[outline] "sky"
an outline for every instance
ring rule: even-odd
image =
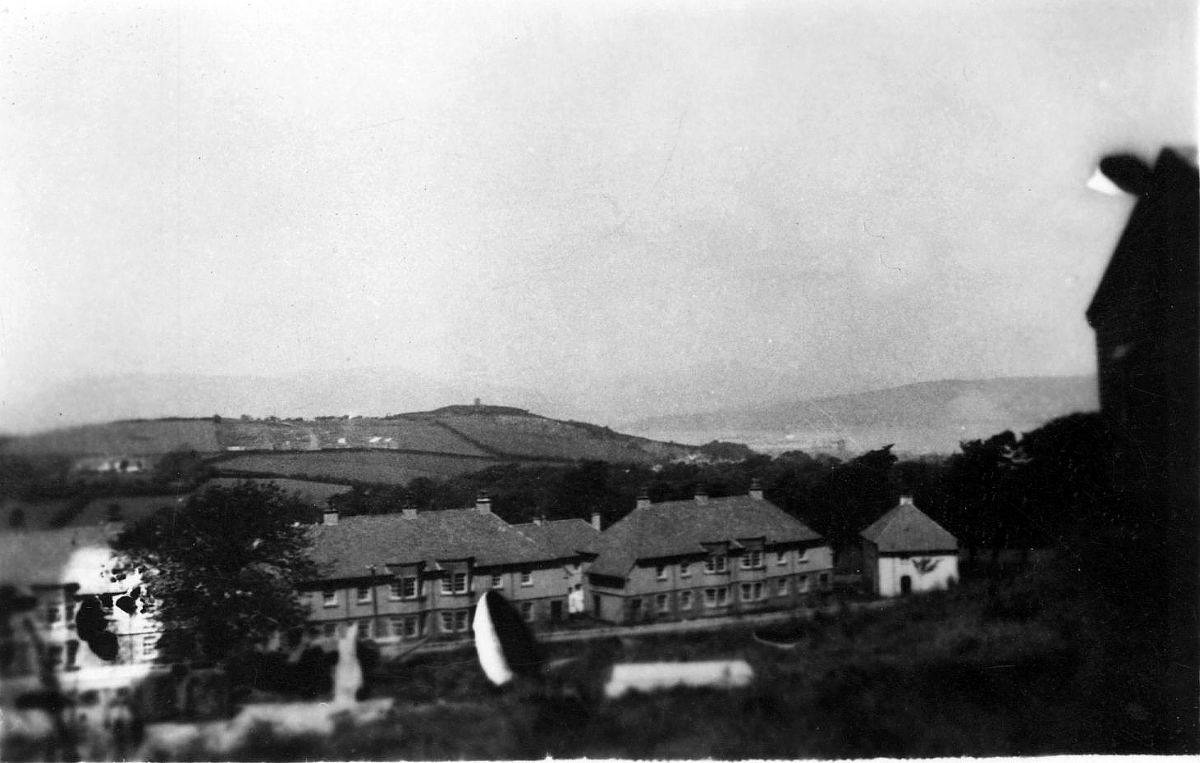
[[[531,389],[619,395],[623,380],[739,363],[807,380],[807,392],[828,394],[923,380],[1093,373],[1093,337],[1082,316],[1133,201],[1091,192],[1084,185],[1101,155],[1130,150],[1151,160],[1163,144],[1195,144],[1195,10],[1193,2],[799,2],[425,3],[9,3],[0,19],[0,426],[29,398],[62,382],[122,374],[278,375],[346,368],[398,367],[445,379],[481,374],[496,383]]]

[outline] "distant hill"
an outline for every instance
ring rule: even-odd
[[[163,453],[188,448],[206,455],[220,472],[232,475],[303,477],[315,480],[404,483],[418,476],[445,476],[479,470],[498,463],[523,462],[566,463],[584,459],[632,463],[656,463],[692,456],[700,449],[621,434],[604,427],[543,417],[512,406],[456,405],[430,411],[391,415],[385,418],[321,416],[313,420],[229,418],[138,420],[75,427],[9,439],[0,445],[0,452],[30,456],[55,454],[73,457],[81,468],[95,469],[132,459],[149,466]]]
[[[1098,409],[1096,382],[1092,376],[1010,378],[968,381],[950,380],[919,383],[873,391],[705,413],[656,417],[630,423],[621,428],[649,437],[695,443],[716,439],[739,441],[766,452],[794,449],[858,452],[895,442],[897,452],[918,453],[955,452],[961,440],[975,439],[1009,429],[1019,432],[1031,430],[1060,415]]]

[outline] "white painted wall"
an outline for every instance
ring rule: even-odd
[[[958,580],[958,559],[956,554],[901,557],[884,556],[878,559],[877,594],[886,597],[901,595],[901,578],[906,575],[910,577],[913,592],[921,592],[948,588],[954,582]]]

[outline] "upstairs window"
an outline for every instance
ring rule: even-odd
[[[777,565],[786,565],[788,562],[788,551],[780,551],[776,553],[776,561]]]
[[[465,594],[468,590],[468,575],[464,572],[456,572],[448,575],[442,579],[441,586],[441,590],[443,594]]]
[[[326,590],[322,592],[322,601],[324,607],[335,607],[338,603],[337,590]]]
[[[680,564],[680,577],[690,577],[692,573],[691,572],[691,565],[685,562]]]
[[[406,576],[390,584],[390,599],[413,599],[418,597],[418,582],[416,576]]]
[[[373,590],[369,587],[358,587],[356,590],[356,597],[357,603],[369,603],[372,599]]]
[[[797,550],[797,563],[803,563],[808,561],[808,551],[810,551],[806,548]]]
[[[657,580],[667,580],[668,576],[668,567],[660,565],[656,567],[655,572]]]
[[[45,608],[45,620],[48,625],[54,625],[60,620],[60,611],[58,605],[50,605]]]
[[[503,588],[504,582],[502,574],[492,574],[491,577],[491,588],[498,589]]]
[[[761,551],[757,550],[752,550],[743,554],[740,561],[740,565],[742,569],[756,569],[763,566],[763,555]]]
[[[707,558],[705,562],[705,572],[711,574],[725,573],[728,569],[728,561],[726,556],[722,555],[715,555]]]
[[[521,586],[533,586],[533,576],[531,571],[522,571],[520,574],[520,582]]]

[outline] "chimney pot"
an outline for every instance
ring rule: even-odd
[[[751,498],[757,500],[763,500],[763,489],[760,481],[756,478],[751,481],[748,495]]]
[[[404,518],[409,519],[415,518],[419,512],[415,507],[407,506],[402,509],[402,514]]]
[[[602,531],[601,522],[601,516],[599,512],[593,512],[591,515],[591,525],[598,531]]]
[[[708,501],[708,495],[705,486],[697,486],[694,496],[695,502],[699,504],[706,504]]]
[[[646,490],[642,490],[639,494],[637,498],[636,508],[647,508],[652,504]]]
[[[486,492],[481,492],[477,495],[476,507],[477,511],[482,514],[486,514],[491,513],[491,502],[489,497]]]

